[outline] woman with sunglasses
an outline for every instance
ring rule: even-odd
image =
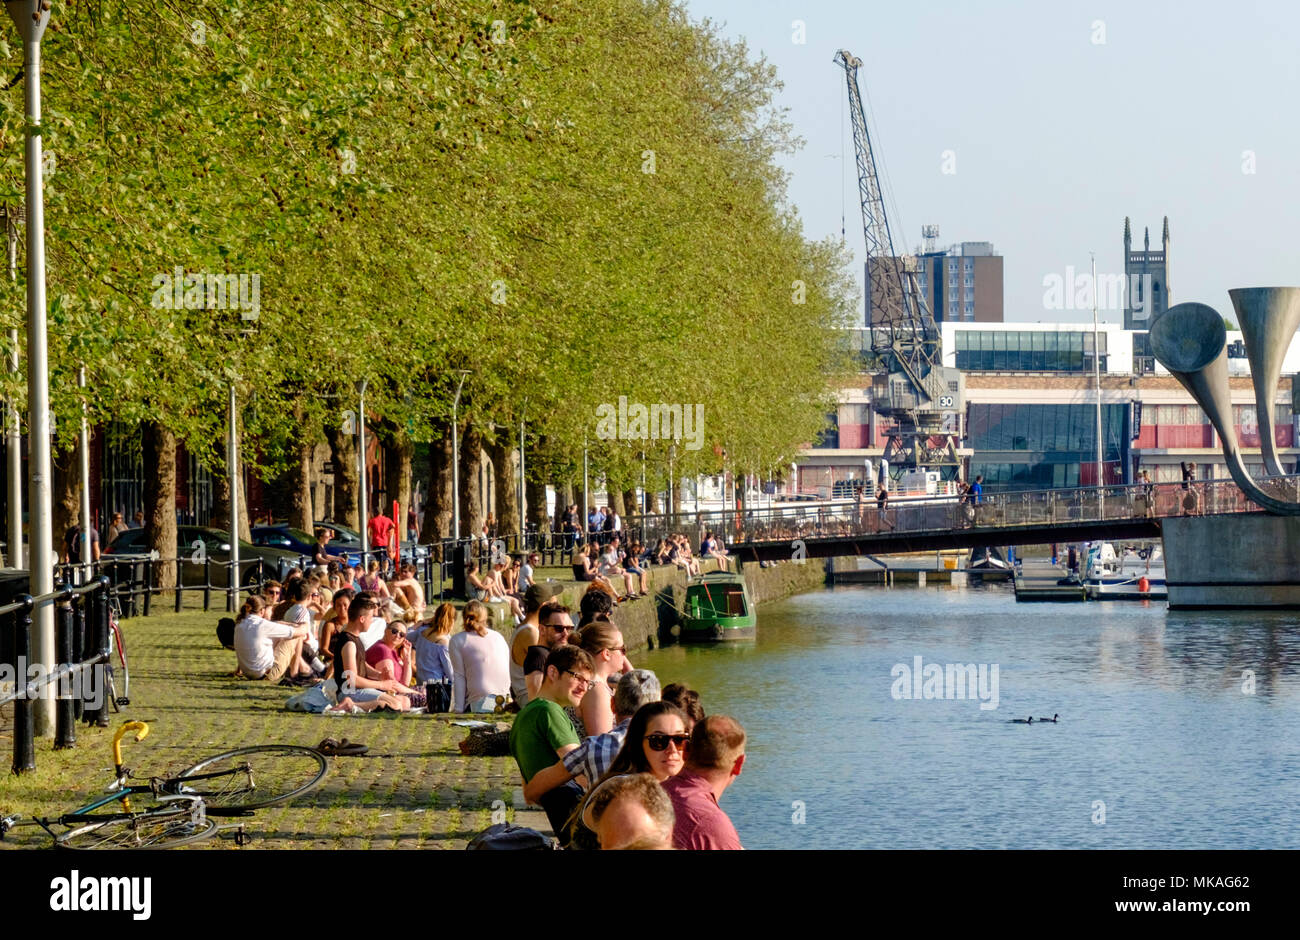
[[[684,766],[685,751],[690,737],[685,728],[685,715],[670,702],[658,701],[643,705],[631,719],[623,745],[607,772],[597,781],[593,781],[587,791],[588,797],[605,781],[622,774],[651,773],[660,784],[681,772]],[[589,814],[588,799],[569,821],[571,832],[570,848],[598,848],[593,821]]]
[[[578,646],[588,652],[594,661],[593,682],[586,692],[578,708],[569,712],[581,738],[606,733],[614,727],[613,692],[609,683],[611,677],[618,677],[631,670],[622,634],[616,625],[606,620],[599,620],[586,625],[574,640]]]
[[[375,643],[366,651],[365,660],[379,675],[383,679],[394,679],[405,687],[410,687],[414,664],[407,638],[407,625],[399,620],[393,620],[388,625],[379,641]]]

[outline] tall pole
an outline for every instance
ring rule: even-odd
[[[25,171],[26,181],[28,404],[29,416],[29,590],[34,597],[53,591],[53,552],[48,348],[45,281],[40,74],[40,43],[50,17],[47,5],[29,0],[6,0],[6,10],[16,25],[24,43],[24,93],[26,117]],[[54,613],[52,605],[44,602],[33,611],[34,660],[49,670],[55,662]],[[54,736],[53,685],[44,686],[33,708],[35,734],[46,737]]]
[[[665,508],[669,518],[668,530],[672,531],[674,527],[675,508],[674,501],[674,462],[676,453],[675,445],[669,445],[669,475],[668,480],[669,484],[667,498],[667,504]]]
[[[12,568],[24,568],[22,521],[22,487],[21,434],[20,417],[16,398],[8,401],[6,453],[7,451],[8,549],[7,564]],[[5,215],[10,279],[16,283],[17,265],[17,230],[13,207],[6,207]],[[9,370],[16,375],[20,369],[19,338],[17,327],[8,331],[10,349]]]
[[[1092,266],[1094,345],[1093,353],[1096,400],[1096,455],[1099,514],[1104,518],[1104,478],[1102,420],[1102,393],[1100,379],[1100,358],[1095,253],[1092,253]]]
[[[646,515],[648,511],[648,494],[646,488],[646,456],[643,450],[641,456],[641,540],[643,544],[646,540],[647,535],[646,520]]]
[[[92,575],[92,553],[90,533],[91,529],[89,431],[85,393],[87,385],[85,367],[81,366],[78,375],[78,386],[82,391],[81,421],[79,438],[80,510],[82,536],[80,544],[79,560],[82,567],[82,575],[79,583],[84,584],[90,582]]]
[[[237,426],[237,396],[235,383],[232,379],[229,391],[228,440],[227,444],[228,472],[230,496],[229,504],[230,552],[231,571],[229,580],[227,596],[227,611],[232,612],[240,608],[239,590],[240,574],[239,506],[240,496],[239,445]]]
[[[459,469],[458,412],[458,406],[467,372],[461,371],[453,405],[452,435],[453,439],[453,490],[452,494],[453,512],[453,527],[452,538],[454,542],[460,538]]]
[[[525,530],[526,515],[525,508],[526,495],[525,474],[525,420],[526,402],[525,398],[524,403],[524,410],[521,410],[519,441],[519,469],[518,492],[520,551],[526,547]]]
[[[362,544],[362,571],[366,570],[368,566],[369,539],[368,534],[368,469],[366,459],[365,420],[365,393],[367,386],[367,379],[361,379],[356,386],[359,396],[358,429],[359,438],[358,449],[360,484],[359,532]]]
[[[583,532],[587,534],[589,525],[588,516],[591,506],[590,502],[588,452],[585,439],[584,438],[583,461],[583,494],[584,504],[580,513]],[[589,540],[589,533],[583,540],[584,544]]]

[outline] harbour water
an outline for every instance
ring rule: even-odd
[[[1162,603],[1016,604],[1009,586],[930,588],[838,587],[760,606],[757,641],[706,647],[670,647],[636,656],[636,663],[700,690],[706,710],[735,715],[750,735],[746,768],[721,801],[748,848],[1300,848],[1300,617],[1293,613],[1167,611]],[[912,671],[918,656],[924,664],[982,664],[997,668],[997,708],[981,708],[978,685],[960,698],[895,698],[912,685],[898,678],[902,666]],[[1011,719],[1060,714],[1059,723],[1014,724]]]

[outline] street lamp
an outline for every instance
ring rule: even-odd
[[[519,547],[522,552],[526,547],[526,506],[525,421],[527,398],[524,398],[521,410],[519,438],[519,477],[518,494],[519,516]]]
[[[7,454],[8,546],[7,564],[12,568],[23,568],[22,498],[21,429],[17,399],[11,399],[8,403],[8,420],[6,450]],[[16,283],[17,267],[17,223],[21,218],[21,210],[6,205],[3,210],[7,241],[9,271],[11,280]],[[9,371],[15,374],[20,371],[19,334],[17,328],[11,328],[8,332],[10,348]]]
[[[228,460],[228,474],[230,497],[230,559],[231,565],[227,596],[227,612],[233,612],[239,608],[239,594],[240,550],[238,525],[239,513],[239,465],[237,421],[237,396],[235,383],[232,379],[229,391],[229,420],[227,454]]]
[[[458,407],[465,379],[470,370],[458,370],[459,378],[453,405],[452,435],[453,439],[453,490],[452,494],[453,508],[453,531],[452,535],[453,545],[460,537],[459,484],[459,452],[458,429]]]
[[[674,499],[674,462],[676,455],[676,449],[675,444],[669,446],[668,452],[669,460],[669,483],[667,504],[666,508],[669,518],[669,532],[674,529],[675,506]]]
[[[790,487],[791,491],[791,495],[798,496],[798,468],[796,463],[792,462],[791,465],[791,482]]]
[[[365,408],[364,403],[368,380],[363,378],[354,384],[359,396],[358,427],[358,455],[360,508],[359,513],[359,530],[362,548],[361,565],[364,573],[367,565],[369,548],[368,533],[368,477],[366,461],[365,422]]]
[[[49,0],[5,0],[6,11],[17,26],[24,46],[24,97],[26,124],[25,156],[27,240],[27,313],[29,452],[29,495],[30,531],[28,565],[31,595],[40,596],[53,592],[53,553],[48,343],[46,307],[40,77],[40,43],[49,20]],[[33,611],[34,638],[33,651],[35,661],[49,670],[55,662],[53,605],[44,602]],[[53,685],[46,685],[33,705],[34,732],[47,738],[54,735]]]

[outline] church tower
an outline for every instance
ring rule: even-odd
[[[1151,251],[1149,228],[1144,230],[1143,250],[1133,251],[1130,219],[1126,216],[1124,231],[1124,252],[1126,291],[1123,328],[1131,330],[1145,330],[1169,307],[1168,263],[1170,235],[1167,215],[1163,220],[1162,245],[1158,251]]]

